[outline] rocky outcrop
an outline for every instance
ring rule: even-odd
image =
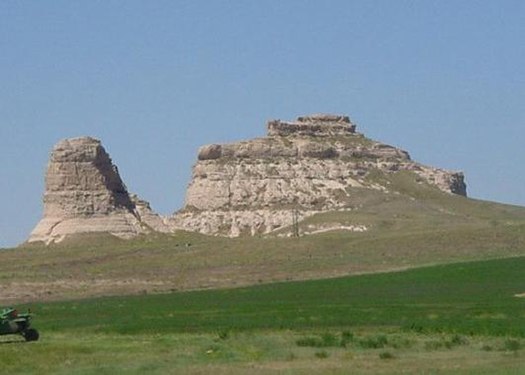
[[[287,136],[291,135],[314,136],[324,136],[345,135],[355,133],[356,127],[355,125],[351,123],[349,117],[347,116],[324,114],[314,114],[314,115],[298,117],[296,122],[287,122],[279,120],[275,120],[268,122],[267,127],[269,136]]]
[[[183,208],[168,219],[157,215],[147,202],[129,193],[111,159],[98,140],[88,137],[74,138],[61,141],[53,149],[47,170],[43,217],[30,235],[29,242],[42,241],[47,243],[59,241],[70,235],[82,233],[106,232],[122,238],[128,238],[153,231],[170,232],[181,229],[209,234],[231,236],[264,234],[277,231],[314,214],[334,210],[356,210],[354,198],[366,188],[386,192],[391,186],[380,177],[402,171],[409,171],[418,176],[419,182],[432,185],[448,193],[467,195],[462,173],[424,166],[411,160],[410,155],[404,150],[369,139],[358,132],[348,116],[318,114],[302,116],[291,122],[276,120],[268,122],[268,135],[261,138],[227,144],[213,144],[200,147]],[[309,228],[308,233],[333,230],[367,231],[365,225],[340,225],[336,223],[316,228]]]
[[[29,236],[29,242],[42,241],[47,243],[61,240],[69,235],[94,232],[107,232],[122,238],[129,238],[141,233],[146,233],[151,230],[167,230],[165,225],[160,225],[162,219],[150,211],[148,204],[129,194],[115,166],[98,139],[87,137],[62,140],[53,148],[47,170],[44,198],[44,210],[43,217]]]
[[[131,194],[130,197],[134,205],[134,214],[142,224],[141,227],[154,231],[166,233],[172,231],[171,227],[168,223],[168,219],[154,212],[148,202],[139,198],[136,194]]]
[[[346,115],[319,115],[301,116],[294,122],[275,120],[268,122],[268,137],[228,144],[214,144],[201,147],[198,153],[198,160],[193,169],[192,179],[187,191],[185,207],[170,220],[174,227],[203,233],[229,235],[268,233],[292,225],[291,210],[298,211],[301,218],[320,212],[347,208],[356,188],[387,189],[369,178],[372,172],[393,173],[404,170],[415,172],[423,181],[449,193],[467,195],[462,173],[428,167],[414,162],[406,151],[371,140],[356,132],[356,127]]]

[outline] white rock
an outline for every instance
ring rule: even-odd
[[[153,213],[147,203],[135,197],[131,198],[115,166],[99,141],[89,137],[62,140],[53,149],[47,169],[43,217],[31,233],[28,242],[41,241],[47,243],[60,241],[70,235],[85,233],[106,232],[121,238],[130,238],[141,233],[147,233],[152,230],[161,231],[169,231],[168,227],[159,216]]]
[[[299,117],[296,122],[269,121],[268,126],[268,137],[222,145],[201,146],[198,160],[193,169],[193,176],[188,188],[184,209],[174,215],[169,222],[177,228],[209,234],[236,236],[243,234],[268,233],[273,230],[292,225],[291,211],[298,210],[304,218],[313,213],[348,208],[348,199],[352,193],[352,188],[367,188],[388,192],[387,188],[379,183],[369,183],[366,178],[373,169],[388,174],[403,170],[414,171],[427,182],[446,192],[467,195],[462,174],[424,166],[412,161],[406,151],[368,139],[355,132],[355,127],[347,116],[322,114]]]

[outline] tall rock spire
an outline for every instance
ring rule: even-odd
[[[101,232],[106,232],[122,238],[129,238],[148,231],[147,225],[142,221],[140,213],[136,206],[136,199],[132,199],[115,166],[99,140],[89,137],[79,137],[60,141],[53,149],[47,169],[44,199],[44,212],[43,217],[30,235],[29,242],[42,241],[47,243],[61,240],[69,235],[80,233]]]

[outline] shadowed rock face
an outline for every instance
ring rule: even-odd
[[[244,233],[250,234],[267,233],[291,224],[291,210],[296,209],[300,218],[319,212],[345,209],[356,188],[387,189],[366,179],[372,170],[390,174],[403,170],[413,171],[428,183],[446,192],[462,195],[467,195],[463,174],[426,166],[413,162],[406,151],[368,139],[356,132],[356,127],[347,116],[338,115],[318,114],[298,117],[296,121],[290,122],[275,120],[268,122],[268,137],[228,144],[214,144],[201,147],[198,153],[198,160],[193,169],[192,180],[187,191],[185,208],[176,214],[171,221],[174,227],[211,234],[220,234],[234,236]]]
[[[123,238],[128,238],[147,231],[141,216],[149,216],[149,205],[142,204],[139,211],[136,203],[138,199],[132,200],[115,166],[99,140],[87,137],[62,140],[53,148],[47,170],[44,198],[44,213],[42,219],[30,235],[29,242],[40,241],[46,242],[59,241],[68,235],[93,232],[107,232]]]

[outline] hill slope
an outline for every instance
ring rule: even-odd
[[[401,172],[390,175],[370,175],[370,179],[380,179],[389,186],[389,193],[368,189],[357,190],[352,199],[359,210],[326,212],[308,218],[299,224],[300,238],[279,237],[279,232],[265,236],[231,238],[215,237],[180,231],[173,234],[152,234],[125,241],[103,235],[78,236],[52,246],[29,245],[0,252],[0,303],[24,300],[76,298],[90,296],[228,287],[280,281],[324,278],[355,274],[397,270],[427,265],[471,260],[517,256],[525,254],[525,208],[475,200],[443,192],[424,182],[411,172]],[[359,232],[344,229],[357,224],[366,225],[367,231]]]

